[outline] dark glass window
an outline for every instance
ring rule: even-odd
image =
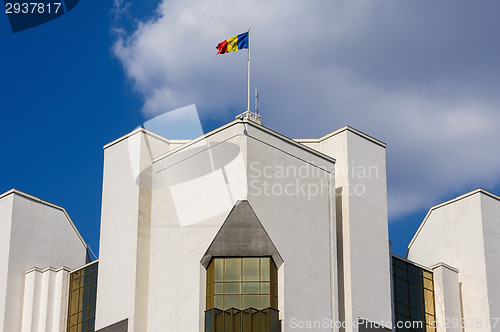
[[[397,320],[402,324],[407,323],[400,327],[396,326],[396,331],[401,332],[419,332],[423,331],[428,332],[433,332],[436,330],[429,323],[433,324],[435,320],[434,288],[433,285],[433,274],[429,271],[403,259],[393,256],[392,261],[394,300],[394,307]]]
[[[277,309],[277,269],[273,261],[270,257],[228,257],[226,258],[214,258],[209,266],[207,270],[207,309],[215,308],[221,310],[226,310],[232,308],[240,310],[251,308],[260,310],[270,308]]]
[[[94,332],[95,324],[95,315],[97,287],[98,262],[97,261],[75,271],[71,272],[70,276],[68,310],[67,332]]]
[[[242,331],[263,332],[278,332],[280,324],[278,308],[277,281],[277,268],[271,257],[226,257],[213,259],[207,269],[205,328],[205,332],[238,332]]]

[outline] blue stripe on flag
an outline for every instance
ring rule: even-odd
[[[237,43],[238,49],[248,49],[248,32],[244,32],[246,33],[239,34],[238,37],[238,41]]]

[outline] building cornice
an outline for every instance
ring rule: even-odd
[[[423,269],[429,272],[433,272],[433,271],[432,267],[427,267],[425,266],[410,260],[404,257],[402,257],[396,254],[392,253],[392,256],[396,258],[406,262],[413,265],[418,266],[418,267]]]
[[[72,273],[79,270],[83,269],[89,266],[95,264],[93,263],[99,262],[99,259],[97,259],[95,260],[90,262],[82,266],[80,266],[74,269],[71,269],[70,272]]]
[[[197,143],[229,128],[236,125],[241,124],[252,126],[252,127],[267,133],[277,138],[301,149],[309,152],[329,162],[334,163],[337,161],[335,159],[303,144],[276,132],[252,120],[244,118],[245,119],[236,119],[205,134],[188,142],[185,144],[163,154],[155,158],[152,162],[154,163],[164,158],[181,150]]]
[[[142,127],[138,127],[132,131],[120,137],[105,145],[104,145],[103,149],[106,149],[130,137],[138,133],[143,133],[147,135],[149,135],[167,143],[174,142],[182,142],[185,140],[170,140],[164,137],[146,129]],[[190,140],[186,140],[186,142],[188,141]]]
[[[318,156],[321,158],[333,163],[336,162],[335,158],[329,156],[317,150],[300,143],[296,140],[285,136],[262,125],[254,121],[244,119],[243,122],[251,124],[252,126],[261,130],[280,139],[309,152]]]
[[[433,271],[434,270],[440,267],[446,268],[454,272],[459,273],[459,269],[456,268],[452,266],[442,262],[435,264],[430,267]]]
[[[58,272],[63,270],[68,272],[69,274],[72,270],[71,269],[65,266],[60,267],[58,268],[54,268],[49,266],[49,267],[43,269],[36,267],[34,267],[26,271],[25,274],[31,273],[37,271],[35,272],[44,273],[48,271],[57,272]]]
[[[228,128],[241,121],[237,120],[234,120],[209,132],[194,139],[186,141],[186,143],[180,146],[179,146],[172,150],[168,151],[165,153],[160,155],[152,160],[152,164],[166,157],[183,149],[199,142],[211,136]]]
[[[319,138],[305,139],[295,139],[295,141],[302,143],[319,143],[345,131],[348,131],[357,135],[363,138],[384,148],[386,148],[387,144],[352,127],[346,125],[346,126],[343,127],[325,135]]]

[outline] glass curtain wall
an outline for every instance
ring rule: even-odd
[[[393,256],[392,259],[393,282],[394,288],[394,303],[396,323],[399,323],[396,327],[396,331],[407,332],[423,332],[421,331],[435,332],[435,310],[434,297],[433,276],[432,272],[416,265],[406,260]]]
[[[97,287],[98,263],[97,261],[87,265],[82,268],[72,272],[70,275],[69,294],[67,325],[67,332],[94,332],[95,324],[95,319]]]

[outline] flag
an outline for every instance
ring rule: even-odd
[[[219,50],[217,54],[223,54],[227,53],[231,51],[235,51],[243,49],[248,49],[249,47],[248,36],[249,32],[246,32],[230,38],[225,40],[217,45],[216,48]]]

